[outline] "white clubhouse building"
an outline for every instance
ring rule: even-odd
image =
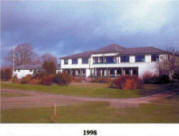
[[[83,77],[94,77],[101,76],[108,77],[106,76],[113,77],[114,77],[122,75],[136,75],[140,77],[146,72],[150,72],[154,74],[159,74],[158,68],[157,67],[158,63],[162,60],[161,58],[165,56],[166,52],[160,49],[152,47],[129,48],[125,48],[119,45],[113,44],[112,44],[96,50],[88,51],[63,57],[60,58],[60,65],[57,66],[57,71],[55,72],[67,72],[74,76]],[[32,75],[36,72],[40,71],[41,67],[41,65],[23,65],[15,68],[12,75],[16,75],[19,79],[27,75]]]
[[[157,48],[151,47],[129,48],[125,48],[119,45],[113,44],[112,44],[96,50],[84,52],[60,58],[61,64],[60,69],[61,67],[60,71],[65,71],[69,73],[74,76],[86,77],[95,76],[95,77],[100,76],[108,76],[113,77],[123,75],[138,75],[140,78],[146,72],[150,72],[154,74],[159,74],[157,67],[157,65],[163,56],[165,56],[165,51],[162,50]]]

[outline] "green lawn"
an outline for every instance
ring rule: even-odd
[[[18,94],[20,93],[16,94],[18,93],[8,92],[1,92],[1,97],[15,97],[24,96],[28,96],[24,94]]]
[[[143,88],[145,89],[131,90],[121,90],[113,88],[109,88],[106,84],[100,84],[82,85],[73,85],[65,86],[53,85],[49,86],[39,85],[21,84],[17,84],[4,82],[1,82],[1,87],[7,89],[11,89],[28,90],[41,91],[51,93],[62,94],[67,95],[82,96],[91,97],[95,97],[114,98],[124,98],[139,97],[149,95],[153,92],[160,91],[161,89],[162,88],[156,85],[145,85],[147,86]]]
[[[174,98],[160,100],[160,103],[167,103],[167,105],[157,103],[141,105],[139,107],[127,108],[122,108],[118,109],[108,106],[110,105],[106,102],[90,102],[78,105],[70,106],[57,107],[57,123],[179,123],[179,96],[172,97]],[[30,109],[24,109],[8,110],[2,111],[2,122],[5,123],[52,123],[52,108],[34,108]]]

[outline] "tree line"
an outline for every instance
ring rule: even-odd
[[[42,64],[46,61],[50,61],[55,63],[56,65],[57,63],[57,58],[51,54],[50,53],[46,53],[40,56],[35,52],[31,45],[27,43],[23,43],[18,45],[14,48],[9,50],[7,56],[5,57],[5,61],[11,66],[16,66],[27,65],[38,64]]]

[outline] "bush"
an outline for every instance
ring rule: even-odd
[[[30,75],[28,75],[26,76],[21,79],[21,83],[24,84],[26,84],[30,82],[32,78],[32,76]]]
[[[137,89],[142,87],[142,81],[136,76],[121,76],[115,79],[111,82],[110,87],[122,89],[126,90],[129,89],[134,90],[132,89]]]
[[[12,77],[12,69],[10,68],[3,68],[5,69],[1,69],[0,74],[1,81],[2,80],[7,81],[11,79]]]
[[[50,75],[44,75],[42,78],[42,82],[40,82],[44,85],[51,85],[54,79],[54,77],[51,73]]]
[[[159,76],[153,77],[152,80],[153,78],[153,83],[158,84],[163,84],[170,83],[170,79],[169,79],[168,75],[161,75]]]
[[[142,78],[144,83],[149,84],[147,83],[152,84],[163,84],[171,82],[170,81],[168,75],[162,75],[158,76],[153,74],[149,72],[146,72],[143,76]]]
[[[16,74],[12,79],[11,81],[14,83],[19,83],[20,85],[21,81],[17,78]]]
[[[41,80],[39,79],[32,79],[29,83],[34,85],[42,83],[41,82]]]
[[[111,78],[107,77],[96,77],[94,78],[93,79],[92,77],[91,82],[104,83],[110,83],[111,82]]]
[[[60,85],[67,85],[71,83],[72,79],[71,75],[65,72],[61,72],[63,73],[58,73],[55,78],[55,82]]]
[[[118,77],[113,80],[112,81],[110,85],[110,87],[115,88],[117,88],[122,89],[124,85],[126,78],[126,76],[120,76]]]
[[[72,77],[72,81],[75,82],[81,82],[85,80],[85,78],[81,77]]]
[[[33,79],[41,79],[45,76],[47,76],[47,73],[43,72],[38,72],[40,73],[36,73],[33,75]]]
[[[152,83],[153,82],[153,78],[156,77],[152,74],[154,73],[149,72],[145,72],[142,77],[144,83]]]
[[[56,74],[56,64],[52,61],[45,61],[42,66],[42,67],[45,71],[47,74]]]

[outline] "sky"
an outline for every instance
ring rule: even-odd
[[[125,47],[134,47],[153,46],[162,49],[166,49],[170,47],[177,49],[179,49],[179,0],[104,0],[97,1],[93,0],[74,0],[72,1],[68,0],[64,1],[60,0],[11,0],[1,0],[1,56],[0,60],[2,64],[6,63],[3,58],[8,54],[8,50],[22,43],[29,43],[37,54],[41,55],[48,52],[59,58],[59,57],[84,51],[96,49],[111,44],[118,44]]]

